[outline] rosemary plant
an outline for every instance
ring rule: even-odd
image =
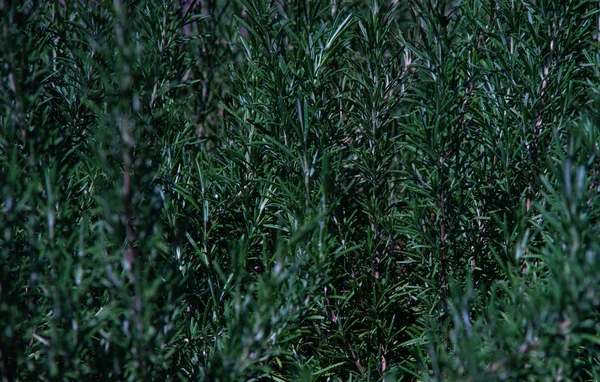
[[[4,381],[23,380],[380,381],[453,380],[596,380],[600,377],[598,308],[600,304],[598,180],[600,66],[597,0],[364,0],[282,0],[0,1],[0,378]]]

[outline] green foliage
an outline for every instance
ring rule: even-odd
[[[598,2],[534,0],[322,1],[209,0],[55,1],[0,2],[0,373],[3,380],[278,380],[595,380],[599,377],[598,264],[598,113],[600,86]]]

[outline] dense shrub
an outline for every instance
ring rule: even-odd
[[[350,1],[181,0],[147,1],[0,1],[0,371],[3,380],[303,380],[596,380],[599,376],[599,214],[597,210],[600,72],[598,2],[578,0]]]

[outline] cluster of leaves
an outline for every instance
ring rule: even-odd
[[[0,373],[4,381],[38,379],[154,380],[162,378],[218,381],[241,380],[542,380],[597,379],[599,372],[598,300],[600,281],[596,257],[600,250],[595,203],[599,184],[597,99],[600,88],[597,2],[580,0],[347,1],[185,0],[104,1],[100,0],[58,1],[0,2]]]

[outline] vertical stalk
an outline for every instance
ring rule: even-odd
[[[129,63],[130,48],[128,44],[126,31],[127,25],[126,12],[124,8],[128,5],[116,0],[114,4],[117,22],[115,26],[118,48],[121,60],[119,105],[120,109],[119,124],[123,149],[122,156],[123,165],[122,180],[122,194],[123,212],[121,216],[121,222],[125,229],[126,240],[125,259],[125,265],[129,280],[134,292],[131,313],[135,328],[134,345],[132,351],[136,370],[139,374],[143,369],[141,353],[142,349],[143,324],[141,320],[142,306],[141,287],[137,277],[136,256],[134,245],[136,238],[132,222],[133,213],[132,188],[132,179],[133,165],[132,153],[135,143],[132,133],[129,111],[132,95],[132,78]]]

